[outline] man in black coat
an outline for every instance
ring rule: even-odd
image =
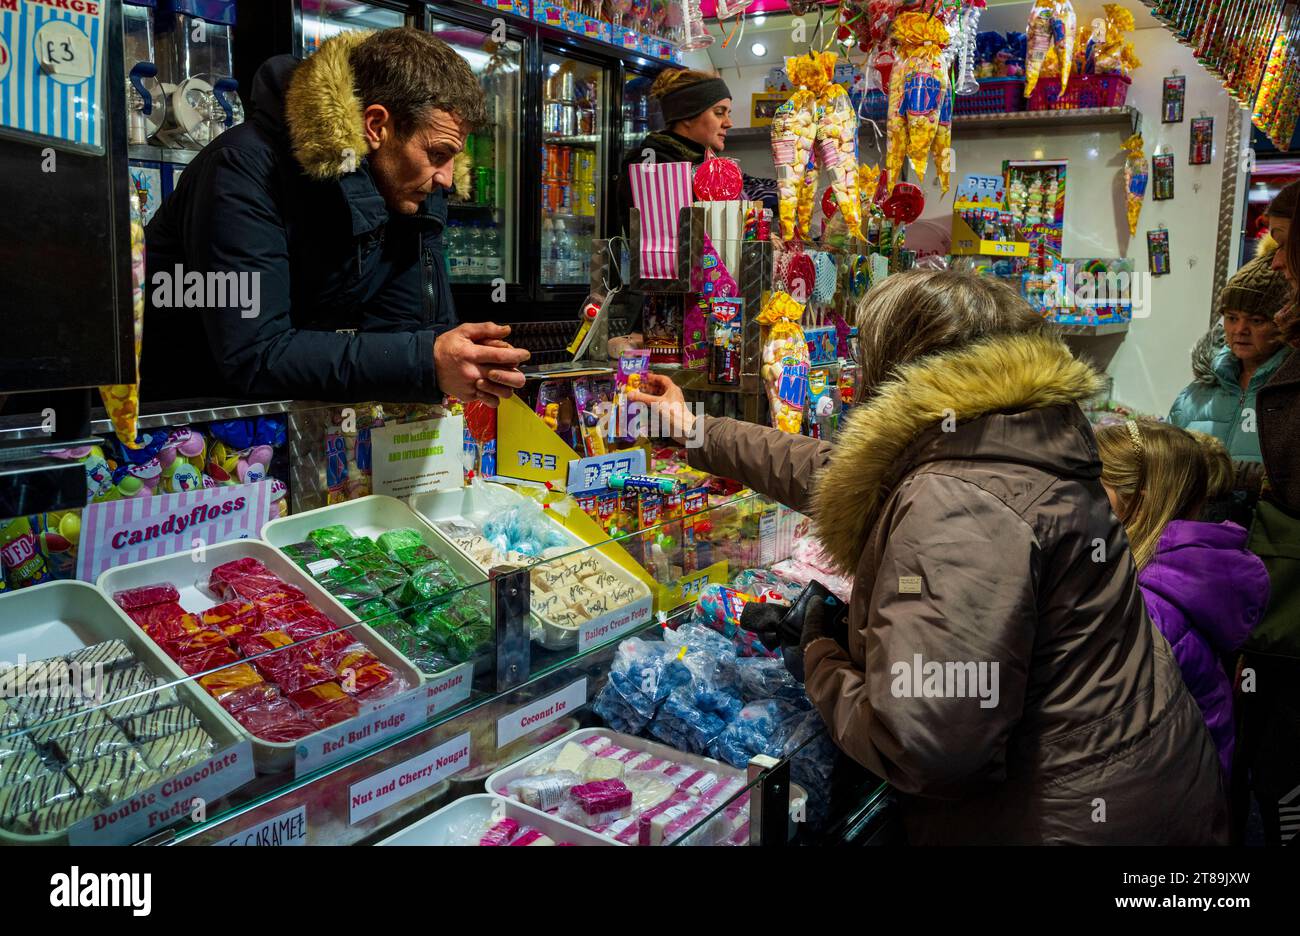
[[[525,384],[519,369],[529,352],[506,345],[509,328],[489,323],[456,324],[442,243],[453,160],[470,132],[487,121],[482,90],[467,63],[442,41],[416,29],[336,36],[305,62],[284,55],[266,61],[255,75],[249,121],[220,135],[195,158],[147,228],[146,322],[140,383],[148,400],[228,395],[334,401],[437,402],[443,394],[494,404]]]

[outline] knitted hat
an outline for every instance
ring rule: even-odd
[[[1271,317],[1290,301],[1292,290],[1283,274],[1271,269],[1271,256],[1261,256],[1242,266],[1228,281],[1219,296],[1219,314],[1229,310]]]

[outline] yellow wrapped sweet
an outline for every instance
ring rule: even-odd
[[[808,395],[808,377],[810,361],[806,337],[799,325],[805,306],[783,290],[771,294],[757,320],[763,327],[762,371],[774,428],[795,434],[800,433]]]
[[[940,121],[942,99],[948,95],[950,79],[941,57],[949,42],[949,34],[941,19],[918,13],[903,13],[895,19],[891,32],[896,48],[895,63],[890,77],[888,131],[886,165],[890,181],[898,179],[906,155],[920,183],[925,177],[929,156]]]
[[[1092,63],[1094,72],[1128,75],[1141,64],[1131,43],[1122,33],[1136,29],[1133,14],[1126,8],[1117,4],[1106,4],[1103,9],[1102,38],[1093,50]]]

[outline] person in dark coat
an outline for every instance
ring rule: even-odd
[[[416,29],[337,35],[304,62],[283,55],[264,62],[253,81],[251,120],[222,134],[196,156],[146,229],[146,322],[141,369],[142,392],[148,400],[221,395],[339,401],[439,402],[443,394],[494,404],[525,382],[517,368],[529,355],[504,343],[510,329],[490,323],[457,324],[442,245],[453,159],[463,148],[467,134],[487,120],[482,91],[469,65],[441,40]]]

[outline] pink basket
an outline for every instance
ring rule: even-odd
[[[979,80],[979,91],[972,95],[955,95],[955,115],[962,116],[994,114],[1019,111],[1024,109],[1024,89],[1025,81],[1021,76],[1007,78],[988,78]]]
[[[1059,78],[1041,78],[1028,100],[1027,110],[1034,111],[1118,107],[1124,104],[1131,81],[1129,77],[1117,74],[1087,74],[1080,76],[1072,76],[1066,92],[1062,94]]]

